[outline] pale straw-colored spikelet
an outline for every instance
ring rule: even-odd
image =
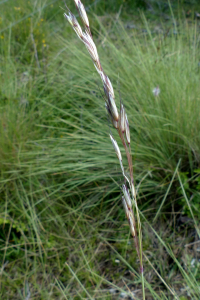
[[[122,162],[122,158],[120,150],[116,141],[110,133],[110,138],[112,143],[117,156],[120,162],[121,160]]]
[[[89,28],[89,22],[86,11],[85,10],[84,6],[80,0],[74,0],[75,3],[77,8],[82,21],[84,25],[88,30]]]
[[[119,125],[118,121],[116,121],[113,117],[113,115],[111,111],[110,107],[106,102],[105,104],[106,109],[108,113],[108,115],[109,115],[113,125],[117,130]]]
[[[127,114],[125,114],[125,133],[128,144],[130,145],[130,132],[128,120]]]
[[[135,187],[133,183],[131,183],[131,190],[133,198],[134,201],[136,198],[136,194]]]
[[[106,74],[105,77],[105,81],[104,86],[106,90],[107,93],[110,93],[113,98],[116,97],[114,95],[114,91],[110,80],[108,76]]]
[[[83,34],[82,29],[77,20],[75,16],[69,11],[68,13],[70,14],[68,16],[65,12],[64,15],[65,17],[68,21],[76,33],[79,38],[81,39],[83,38]]]
[[[114,98],[112,97],[111,93],[109,93],[108,98],[108,105],[110,109],[111,113],[111,118],[112,118],[117,122],[119,118],[118,110],[117,109]]]
[[[132,208],[130,211],[126,201],[124,196],[122,196],[122,204],[123,204],[126,216],[129,223],[130,230],[133,237],[134,239],[136,235],[136,233],[134,224],[134,220]]]
[[[131,208],[132,206],[130,195],[128,189],[124,183],[122,187],[122,188],[125,199],[128,206],[129,207]]]
[[[125,129],[125,110],[123,105],[121,102],[120,111],[120,124],[122,133],[124,133]]]
[[[92,59],[95,65],[98,67],[97,63],[99,62],[99,58],[96,46],[93,40],[90,35],[86,32],[87,33],[83,33],[83,37],[82,39]]]

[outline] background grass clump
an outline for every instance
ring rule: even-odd
[[[0,280],[0,299],[66,299],[113,299],[127,295],[141,299],[140,280],[137,273],[138,264],[121,203],[120,189],[122,176],[108,135],[111,129],[105,111],[101,83],[87,53],[64,19],[58,1],[10,1],[0,3],[3,12],[0,16],[0,178],[0,255],[1,259]],[[164,0],[159,5],[151,1],[85,1],[103,67],[111,80],[115,90],[117,104],[119,105],[119,90],[127,111],[131,130],[131,140],[135,179],[138,186],[138,198],[143,220],[143,237],[147,299],[199,299],[199,205],[200,201],[199,176],[200,151],[199,94],[199,20],[195,17],[198,7],[195,3],[188,15],[188,7],[179,7],[172,0],[171,7]],[[158,85],[160,89],[159,97],[154,97],[153,90]],[[70,10],[74,11],[73,3],[69,3]]]

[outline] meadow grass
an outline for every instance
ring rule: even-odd
[[[123,180],[108,135],[110,128],[106,117],[100,81],[87,53],[60,16],[60,8],[54,9],[48,1],[44,8],[39,1],[29,8],[25,1],[18,4],[14,4],[16,16],[10,13],[8,3],[3,4],[7,15],[1,28],[0,87],[0,164],[1,170],[0,195],[1,199],[0,220],[1,231],[0,240],[1,253],[0,288],[1,299],[65,299],[116,299],[122,292],[141,300],[141,284],[138,272],[138,264],[121,203],[120,188]],[[128,115],[131,132],[132,150],[139,205],[142,213],[146,287],[146,299],[199,299],[198,232],[194,229],[199,223],[198,207],[199,191],[198,187],[199,149],[199,39],[198,24],[182,21],[175,30],[171,21],[169,28],[162,26],[156,32],[143,16],[137,30],[126,30],[118,18],[106,16],[104,20],[94,16],[99,32],[92,27],[102,64],[116,91],[120,91]],[[181,223],[179,215],[186,211],[189,224]],[[158,85],[160,89],[159,97],[155,97],[152,91]],[[117,104],[119,108],[119,97],[115,91]],[[39,10],[29,19],[30,13]]]

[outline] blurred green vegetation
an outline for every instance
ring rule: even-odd
[[[64,3],[57,1],[35,1],[9,0],[0,2],[0,203],[0,259],[1,263],[0,280],[0,299],[27,299],[30,291],[30,299],[91,299],[97,295],[101,299],[117,299],[110,293],[111,288],[128,294],[128,289],[138,290],[136,297],[141,300],[140,281],[137,273],[138,265],[121,203],[120,187],[123,181],[119,165],[108,136],[109,131],[115,134],[106,116],[101,82],[85,49],[63,17]],[[116,101],[119,108],[119,89],[128,115],[131,131],[131,143],[136,184],[139,188],[138,203],[143,215],[143,237],[147,299],[199,299],[199,262],[198,233],[200,199],[199,176],[200,161],[199,80],[199,36],[198,1],[172,1],[170,7],[167,1],[83,1],[88,9],[92,30],[104,70],[111,80],[116,93]],[[153,88],[160,86],[160,96],[154,97]],[[76,13],[73,0],[66,4]],[[125,169],[127,164],[124,158]]]

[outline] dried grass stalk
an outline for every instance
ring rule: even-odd
[[[89,24],[89,21],[84,7],[80,0],[74,0],[77,9],[80,17],[84,26],[85,31],[83,32],[81,27],[78,22],[76,18],[67,7],[68,14],[64,13],[65,18],[66,18],[80,39],[84,44],[89,53],[95,67],[102,80],[105,96],[105,106],[108,113],[110,119],[114,127],[117,131],[121,140],[126,153],[129,169],[129,176],[126,176],[124,170],[121,153],[118,145],[116,141],[112,135],[110,135],[110,138],[117,156],[119,160],[120,165],[125,181],[129,187],[129,189],[125,183],[122,187],[123,194],[122,201],[129,224],[131,233],[133,237],[135,243],[135,247],[137,252],[140,263],[140,269],[142,281],[143,293],[143,299],[145,299],[143,268],[142,239],[142,234],[141,227],[140,216],[137,204],[136,195],[133,176],[133,170],[131,152],[131,145],[130,132],[128,118],[123,104],[121,102],[120,109],[120,115],[115,102],[115,97],[113,87],[110,80],[103,70],[95,43],[94,43]],[[134,204],[137,217],[137,227],[136,224],[135,218],[132,207],[132,202]],[[132,200],[129,191],[130,190],[132,196]]]

